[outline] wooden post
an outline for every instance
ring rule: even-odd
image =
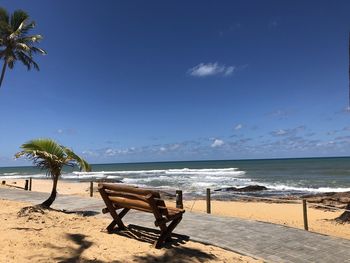
[[[304,228],[307,232],[308,230],[308,225],[307,210],[307,204],[306,200],[302,200],[303,202],[303,212]]]
[[[211,212],[211,195],[210,188],[207,188],[206,191],[206,197],[207,213],[210,214]]]
[[[24,190],[28,191],[29,187],[29,180],[27,179],[26,178],[25,183]]]
[[[29,182],[29,191],[32,191],[32,177],[30,177]]]
[[[2,182],[2,185],[5,185],[6,183],[6,181],[4,179]]]
[[[183,199],[182,190],[176,190],[176,208],[184,209],[183,208]]]
[[[90,184],[90,197],[93,197],[93,181],[91,181]]]

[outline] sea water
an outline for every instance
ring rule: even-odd
[[[350,191],[350,157],[344,157],[340,158],[310,158],[288,159],[244,160],[187,161],[183,162],[124,163],[120,164],[92,164],[92,172],[87,173],[66,169],[62,175],[62,179],[77,181],[99,179],[113,179],[128,184],[170,190],[181,189],[186,194],[203,195],[207,187],[213,190],[230,187],[242,187],[250,185],[264,185],[268,190],[260,192],[257,195],[300,195],[310,193]],[[0,171],[0,179],[32,178],[46,178],[45,172],[33,167],[2,167]],[[220,192],[220,194],[229,196],[231,192]]]

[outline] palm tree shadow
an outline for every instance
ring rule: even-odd
[[[194,261],[203,262],[212,261],[218,258],[212,254],[204,252],[198,249],[185,247],[179,247],[174,247],[168,250],[163,254],[158,256],[149,254],[139,255],[133,257],[133,261],[140,263],[166,262],[186,263]]]
[[[55,210],[66,214],[72,214],[79,215],[84,217],[88,217],[93,216],[100,214],[100,212],[92,211],[88,210],[80,211],[64,210]]]
[[[74,242],[74,243],[80,247],[76,248],[70,247],[66,247],[69,251],[69,252],[67,256],[63,256],[55,257],[54,260],[61,263],[67,263],[86,262],[103,263],[103,261],[97,260],[90,260],[83,257],[81,257],[81,255],[86,249],[90,248],[93,243],[93,242],[86,240],[86,235],[80,234],[66,234],[67,238]],[[60,250],[62,250],[62,248],[51,245],[51,247]]]
[[[117,228],[114,230],[114,234],[115,233],[122,236],[134,239],[139,241],[148,243],[153,244],[156,242],[159,237],[160,233],[160,231],[155,229],[129,224],[127,228],[125,230],[121,230]],[[162,246],[166,248],[171,248],[175,246],[178,246],[185,243],[189,240],[189,236],[176,234],[172,233],[171,238]]]

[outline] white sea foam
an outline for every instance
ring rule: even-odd
[[[255,184],[266,186],[270,192],[296,192],[311,193],[334,192],[339,192],[350,191],[350,188],[333,187],[315,187],[301,186],[295,185],[299,182],[277,183],[264,183],[256,179],[255,180],[243,171],[236,168],[214,168],[206,169],[183,168],[179,169],[164,169],[142,170],[103,171],[83,172],[62,173],[62,179],[73,180],[100,179],[113,179],[122,181],[123,183],[137,185],[141,187],[153,187],[161,189],[181,189],[186,193],[203,193],[206,188],[216,189],[228,187],[242,187]],[[0,179],[16,179],[33,177],[34,178],[47,178],[46,173],[36,174],[25,174],[14,172],[0,174]]]
[[[4,176],[11,176],[16,175],[20,175],[20,173],[16,172],[11,172],[7,173],[3,173]]]
[[[5,175],[7,173],[3,173],[5,174],[3,175],[0,175],[0,179],[24,179],[32,177],[33,178],[39,178],[37,179],[43,178],[47,178],[46,174],[24,174],[16,173],[13,175],[8,175],[10,174]]]
[[[265,186],[269,189],[275,190],[278,191],[293,191],[304,192],[317,193],[336,192],[343,192],[350,191],[350,188],[345,188],[337,187],[339,188],[325,187],[314,188],[312,187],[300,187],[284,185],[282,184],[278,185],[260,184]]]
[[[171,175],[176,174],[183,174],[190,175],[188,174],[209,175],[236,175],[234,176],[242,175],[246,172],[242,171],[238,171],[238,168],[229,168],[207,169],[195,169],[183,168],[181,169],[170,169],[148,170],[134,170],[114,171],[110,171],[88,172],[72,172],[75,174],[79,176],[84,175],[88,175],[92,173],[97,174],[111,175],[118,174],[122,175],[135,174],[167,174]]]

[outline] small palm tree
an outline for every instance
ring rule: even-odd
[[[57,192],[57,183],[62,171],[63,166],[78,166],[80,170],[87,171],[91,171],[90,165],[83,159],[74,153],[73,151],[66,147],[61,145],[50,139],[37,139],[29,141],[21,146],[22,150],[15,155],[16,159],[22,156],[26,157],[30,160],[38,167],[43,170],[46,170],[47,175],[52,177],[53,181],[53,185],[50,197],[40,205],[44,208],[49,208],[55,200]]]
[[[39,71],[39,66],[33,59],[33,54],[37,53],[45,55],[47,53],[42,49],[37,47],[34,45],[42,39],[42,35],[28,35],[28,32],[35,27],[35,21],[28,22],[29,16],[27,13],[21,10],[16,10],[10,17],[5,9],[0,8],[0,59],[4,60],[0,78],[0,87],[2,84],[7,66],[12,69],[16,61],[21,61],[27,68],[29,71],[32,67]]]

